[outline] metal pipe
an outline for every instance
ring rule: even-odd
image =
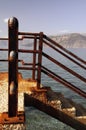
[[[35,80],[35,73],[36,61],[36,53],[33,53],[33,68],[32,75],[32,79]],[[37,38],[35,36],[34,41],[34,47],[33,45],[34,49],[33,47],[34,51],[36,51],[37,43]]]
[[[8,59],[9,59],[8,66],[8,82],[9,80],[8,87],[8,93],[9,97],[8,100],[9,98],[8,106],[9,104],[8,109],[8,111],[9,117],[13,117],[17,116],[18,102],[18,21],[14,16],[12,19],[11,17],[8,21],[8,32],[9,42]]]
[[[37,79],[37,87],[40,88],[41,78],[41,70],[42,60],[42,56],[43,42],[43,32],[40,32],[39,46],[38,51],[39,49],[38,58],[38,66]]]
[[[47,40],[53,44],[58,47],[65,52],[75,58],[81,62],[86,65],[86,61],[85,61],[73,53],[66,49],[62,46],[56,42],[54,41],[50,38],[45,35],[43,37]]]
[[[26,67],[18,67],[18,69],[23,70],[38,70],[38,68]]]
[[[42,54],[48,59],[62,68],[67,71],[81,80],[86,83],[86,78],[83,77],[74,71],[64,65],[58,61],[51,57],[45,53],[43,52]]]
[[[64,85],[72,90],[77,93],[81,96],[85,98],[86,98],[86,92],[85,92],[78,88],[74,85],[67,81],[61,77],[57,75],[48,69],[43,66],[42,67],[42,72],[49,76],[50,77]]]
[[[86,70],[86,67],[84,66],[80,63],[69,56],[60,50],[49,43],[47,41],[43,40],[44,43],[50,47],[55,50],[62,55],[67,58],[71,61],[76,64],[82,68]]]
[[[0,47],[0,51],[8,51],[8,49],[3,49],[5,48],[1,49]]]
[[[19,49],[18,52],[27,53],[39,53],[39,50],[29,50]]]
[[[37,33],[25,32],[18,32],[18,35],[30,35],[39,36],[40,34],[41,33]]]

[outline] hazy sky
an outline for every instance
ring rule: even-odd
[[[86,33],[86,0],[0,0],[0,37],[5,36],[7,36],[8,28],[7,19],[13,16],[17,17],[19,21],[19,29],[20,31],[37,32],[43,31],[45,33],[49,35],[52,34],[64,33],[69,32],[75,32]]]

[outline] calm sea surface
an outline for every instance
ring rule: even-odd
[[[25,108],[26,112],[26,120],[27,130],[70,130],[68,129],[73,130],[73,129],[66,125],[53,118],[42,112],[41,112],[35,108],[31,107],[27,108]],[[58,83],[50,78],[49,79],[46,75],[42,74],[42,84],[46,86],[50,86],[54,91],[58,92],[62,92],[66,97],[70,98],[78,103],[81,103],[85,108],[86,106],[86,99],[82,98],[78,95],[68,89],[59,83]],[[86,93],[86,84],[80,80],[79,80],[67,72],[55,65],[51,62],[45,58],[43,58],[43,65],[50,69],[57,74],[58,74],[75,85],[79,88],[83,89]],[[72,69],[86,78],[86,71],[78,66],[71,62],[70,61],[59,54],[55,52],[47,47],[43,49],[46,53],[51,55],[51,56],[59,61],[60,61],[68,67]],[[68,49],[73,52],[85,60],[86,60],[86,49],[76,48],[78,49]],[[28,54],[19,54],[19,57],[20,59],[24,58],[24,61],[31,62],[32,60],[32,55]],[[31,72],[29,71],[21,71],[23,75],[24,78],[30,78],[31,76]],[[0,66],[0,71],[7,71],[7,63],[1,63]],[[7,58],[7,56],[6,52],[1,52],[0,55],[0,59],[3,58],[3,59]],[[29,47],[21,46],[21,48],[27,48]],[[4,44],[3,47],[4,49]]]

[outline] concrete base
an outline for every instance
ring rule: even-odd
[[[2,125],[1,123],[0,128],[0,130],[26,130],[26,129],[24,124],[10,124]]]
[[[25,130],[26,129],[25,125],[25,121],[24,123],[20,122],[22,123],[18,123],[16,120],[13,122],[12,123],[10,122],[11,120],[10,118],[10,121],[9,120],[8,117],[6,119],[8,119],[7,123],[6,120],[5,121],[4,120],[3,116],[2,115],[6,113],[8,115],[8,74],[6,73],[1,73],[0,76],[0,121],[3,122],[5,122],[5,123],[0,123],[0,130]],[[24,114],[24,94],[25,93],[21,92],[19,93],[18,94],[18,112],[23,112]]]

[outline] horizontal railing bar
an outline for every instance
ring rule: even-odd
[[[35,37],[33,36],[23,36],[18,40],[29,39],[34,39]],[[35,39],[39,39],[39,37],[36,37],[37,38]]]
[[[10,60],[6,59],[0,59],[0,61],[4,62],[4,61],[8,62]],[[23,64],[27,64],[25,63],[24,62],[23,60],[19,60],[17,61],[22,63]],[[30,65],[34,65],[32,63],[28,63]]]
[[[34,65],[31,63],[25,63],[24,61],[23,65]]]
[[[26,63],[22,60],[18,60],[19,63],[20,61],[22,65],[28,65],[32,66],[34,64],[32,63]],[[8,62],[10,60],[6,59],[0,59],[0,62]],[[36,63],[35,66],[37,65]]]
[[[0,61],[10,61],[7,59],[0,59]],[[18,62],[23,62],[23,60],[18,60]]]
[[[47,42],[48,41],[43,40],[44,43],[55,50],[61,54],[65,57],[72,61],[74,63],[78,65],[82,68],[86,70],[86,67],[82,65],[78,62],[73,59],[61,51],[52,45]]]
[[[0,59],[0,62],[8,62],[8,60],[2,59]]]
[[[86,98],[86,92],[85,92],[78,88],[74,85],[67,81],[61,77],[57,75],[48,69],[42,66],[42,72],[49,76],[50,77],[64,85],[72,90],[81,96],[85,98]]]
[[[39,53],[39,50],[30,50],[18,49],[18,52],[27,53]]]
[[[55,45],[56,46],[58,47],[67,53],[81,62],[85,64],[86,64],[86,61],[82,59],[76,55],[65,48],[50,38],[45,35],[44,34],[44,38]]]
[[[3,40],[1,41],[5,40],[9,40],[9,38],[0,38],[0,40]],[[19,38],[17,39],[19,40],[23,40],[23,37]],[[7,44],[7,43],[6,42],[6,44]]]
[[[26,32],[18,32],[18,35],[30,35],[39,36],[40,33],[36,33]]]
[[[74,71],[64,65],[58,61],[48,55],[43,52],[42,55],[43,53],[43,57],[44,56],[51,61],[62,68],[67,71],[81,80],[86,83],[86,78],[83,77]]]
[[[1,51],[8,51],[8,49],[3,49],[5,48],[1,49],[0,50]]]
[[[19,63],[20,61],[22,65],[33,65],[33,63],[26,63],[22,60],[18,60]],[[37,65],[39,64],[35,64],[35,66]]]
[[[0,40],[8,40],[8,38],[0,38]]]
[[[39,70],[37,68],[27,67],[18,67],[19,70]]]
[[[18,38],[18,40],[29,39],[34,39],[34,36],[25,36],[23,35],[22,37]],[[7,38],[0,38],[0,40],[10,40]],[[39,39],[38,35],[36,38]]]
[[[33,63],[26,63],[24,62],[21,64],[26,65],[33,65]],[[36,65],[36,64],[35,63],[35,65]]]
[[[18,49],[18,52],[27,53],[39,53],[39,50],[30,50]],[[8,51],[8,49],[0,49],[0,51]]]

